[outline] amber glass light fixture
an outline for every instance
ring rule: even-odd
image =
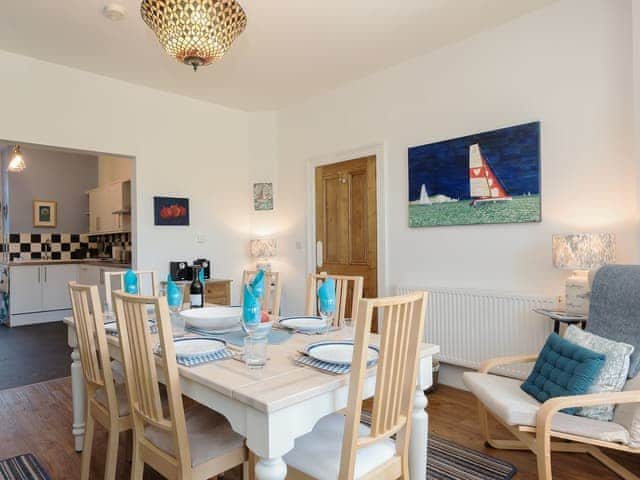
[[[23,171],[26,167],[19,145],[15,145],[12,151],[9,162],[8,169],[11,172],[19,172]]]
[[[180,62],[190,65],[196,70],[201,66],[208,65],[222,58],[236,38],[244,31],[248,19],[242,7],[234,0],[143,0],[141,4],[141,14],[144,21],[156,35],[159,41],[166,51]]]

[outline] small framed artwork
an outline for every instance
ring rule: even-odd
[[[154,197],[154,224],[158,226],[188,226],[190,223],[189,208],[189,198],[165,197]]]
[[[254,183],[253,188],[254,210],[259,211],[269,210],[273,210],[273,183]]]
[[[57,201],[39,200],[35,200],[33,203],[33,226],[41,228],[55,228],[57,225]]]

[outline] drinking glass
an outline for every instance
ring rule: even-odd
[[[167,298],[170,313],[173,336],[185,336],[185,320],[180,313],[182,309],[184,292],[182,288],[179,288],[170,295]]]
[[[354,340],[353,319],[351,318],[344,318],[343,321],[343,326],[345,335],[345,339],[350,340]]]
[[[330,329],[335,313],[335,300],[327,299],[322,300],[324,301],[318,300],[318,312],[320,316],[323,321],[323,329],[325,333]]]
[[[245,363],[249,369],[259,369],[265,366],[267,359],[267,354],[268,338],[265,336],[251,336],[251,335],[244,338],[244,359]]]
[[[254,305],[250,306],[244,305],[242,313],[242,326],[246,333],[250,336],[254,336],[260,327],[262,311],[260,302],[256,302]]]
[[[103,319],[104,323],[115,321],[115,315],[113,311],[111,309],[108,303],[105,302],[103,305]]]

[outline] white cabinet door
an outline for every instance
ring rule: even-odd
[[[41,266],[15,266],[10,268],[10,314],[16,314],[38,312],[42,310],[42,290],[41,286],[42,278]]]
[[[68,286],[69,281],[77,281],[78,277],[78,265],[71,264],[65,265],[47,265],[42,267],[42,305],[44,311],[67,309],[71,308]]]

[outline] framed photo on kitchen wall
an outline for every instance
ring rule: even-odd
[[[165,197],[154,197],[154,224],[158,226],[187,226],[190,224],[189,209],[189,198]]]
[[[57,201],[39,200],[33,200],[33,226],[39,228],[55,228],[57,225]]]

